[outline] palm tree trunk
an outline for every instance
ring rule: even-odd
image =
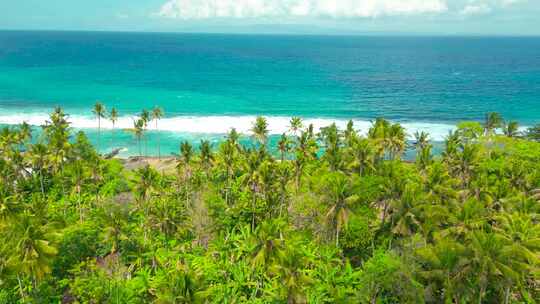
[[[19,275],[17,275],[17,279],[19,287],[20,295],[21,293],[21,298],[23,299],[23,303],[26,302],[26,294],[25,294],[23,286],[22,281]]]
[[[157,119],[155,125],[157,141],[158,153],[158,159],[161,160],[160,143],[160,138],[158,128],[158,124]]]
[[[253,184],[252,189],[253,193],[252,206],[252,231],[256,230],[255,229],[255,208],[256,200],[255,191],[255,187]]]
[[[45,197],[44,185],[43,178],[42,170],[40,167],[39,171],[40,185],[43,198],[44,197]]]
[[[231,186],[230,176],[233,175],[230,172],[230,170],[227,166],[227,177],[226,175],[227,185],[225,195],[225,200],[228,207],[229,205],[229,193]]]
[[[504,303],[507,304],[509,303],[510,293],[510,286],[506,286],[505,291],[505,298]]]
[[[301,168],[298,166],[297,165],[296,174],[295,182],[296,186],[296,193],[300,192],[299,191],[301,176]]]
[[[145,151],[145,155],[143,156],[148,156],[148,138],[146,137],[144,137]]]
[[[83,213],[82,206],[81,193],[80,189],[77,189],[77,196],[78,194],[77,200],[79,212],[80,217],[80,221],[82,224],[83,220]]]
[[[478,304],[482,304],[483,296],[484,295],[485,287],[482,286],[480,289],[479,295]]]
[[[372,304],[376,304],[377,303],[377,299],[378,291],[374,291],[376,292],[372,295],[370,303]]]
[[[381,222],[381,230],[384,227],[386,219],[387,211],[388,207],[388,203],[387,200],[384,200],[384,205],[382,217]]]
[[[100,152],[100,118],[98,115],[98,134],[97,145],[98,155]]]
[[[115,129],[115,123],[113,123],[112,126],[113,130],[112,128],[111,143],[111,153],[115,152],[114,151],[114,145]]]

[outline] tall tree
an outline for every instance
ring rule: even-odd
[[[158,127],[158,122],[163,116],[163,111],[159,106],[158,108],[157,106],[153,108],[152,113],[152,119],[154,120],[155,124],[155,129],[157,138],[158,154],[158,158],[161,159],[160,143],[160,139]]]
[[[339,247],[339,240],[341,231],[348,223],[353,205],[359,201],[359,196],[355,192],[350,180],[341,172],[332,172],[324,180],[322,189],[328,204],[328,209],[325,216],[327,221],[332,227],[334,231],[334,238],[336,247]]]
[[[279,142],[278,143],[278,149],[280,153],[280,160],[283,162],[285,159],[286,154],[290,151],[291,147],[290,146],[290,140],[286,134],[284,133],[283,133],[280,138]]]
[[[352,160],[349,164],[350,169],[356,169],[359,175],[362,176],[367,171],[373,171],[374,169],[375,153],[373,145],[368,139],[362,138],[358,138],[354,140],[350,149],[350,153],[352,154]]]
[[[497,129],[503,127],[504,123],[504,120],[500,114],[496,112],[488,112],[490,113],[486,113],[484,123],[484,131],[486,136],[488,135],[492,135],[495,131]]]
[[[526,134],[526,138],[530,140],[540,142],[540,124],[538,124],[534,126],[527,129]]]
[[[259,144],[261,147],[266,146],[268,138],[268,123],[266,119],[266,118],[259,116],[254,123],[251,130],[255,139]]]
[[[301,118],[299,117],[292,117],[290,121],[290,125],[289,128],[293,135],[296,137],[298,136],[298,132],[299,132],[302,130],[303,126],[303,122]]]
[[[203,167],[207,173],[209,169],[212,165],[213,160],[214,162],[214,155],[212,151],[212,146],[209,140],[201,140],[200,147],[200,159],[202,163]]]
[[[507,137],[517,137],[519,134],[519,123],[515,121],[511,121],[503,125],[505,126],[504,127],[503,132]]]
[[[34,172],[37,172],[40,184],[40,187],[43,198],[45,194],[44,175],[49,163],[48,155],[49,151],[45,145],[40,143],[38,143],[31,146],[30,151],[30,164]]]
[[[31,279],[33,286],[32,290],[36,288],[38,282],[43,279],[52,271],[51,264],[54,257],[58,252],[52,241],[54,237],[54,233],[50,225],[47,225],[40,221],[35,215],[25,210],[11,226],[12,231],[8,232],[12,237],[9,241],[11,250],[10,254],[11,258],[8,262],[16,273],[19,284],[19,288],[24,295],[25,287],[22,283],[25,275]]]
[[[49,157],[51,162],[51,166],[54,173],[61,171],[69,153],[71,148],[70,139],[70,124],[67,119],[68,117],[60,107],[56,107],[50,117],[50,118],[42,128],[44,132],[44,138],[48,146],[50,153]]]
[[[98,121],[98,135],[97,150],[100,151],[100,146],[101,128],[101,119],[106,117],[106,109],[104,105],[100,102],[98,100],[94,106],[93,112],[96,117]]]
[[[113,130],[112,137],[111,141],[112,141],[111,149],[114,150],[114,143],[115,127],[119,117],[117,109],[113,107],[110,112],[109,116],[110,122],[111,120]]]
[[[128,130],[135,136],[135,137],[137,141],[138,147],[139,156],[142,156],[142,151],[141,142],[144,135],[144,122],[142,119],[138,119],[133,121],[133,128]]]
[[[151,114],[148,110],[144,109],[143,109],[141,113],[140,118],[143,122],[143,127],[144,131],[147,131],[148,127],[149,122],[150,124],[151,118]],[[145,156],[148,156],[148,138],[146,137],[144,138],[145,148]]]

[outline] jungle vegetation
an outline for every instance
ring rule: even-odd
[[[290,131],[282,135],[274,153],[269,152],[268,125],[264,117],[258,117],[250,134],[239,134],[233,129],[219,146],[203,140],[199,145],[180,143],[175,169],[165,172],[146,165],[129,171],[120,159],[107,159],[99,155],[83,132],[74,132],[63,109],[56,108],[38,134],[27,124],[2,128],[0,135],[0,303],[536,303],[540,298],[540,224],[540,126],[521,133],[516,122],[506,122],[496,113],[487,114],[484,122],[463,122],[447,136],[441,155],[433,155],[429,133],[418,133],[411,143],[402,125],[378,118],[369,130],[357,131],[351,121],[344,131],[332,125],[317,132],[298,118],[291,119]],[[158,123],[164,112],[157,108],[136,119],[132,131],[139,144],[139,154],[144,154],[146,126]],[[109,115],[101,103],[94,110],[99,129],[103,119],[118,120],[116,109]],[[415,161],[402,160],[405,150],[415,150]],[[252,144],[240,144],[241,137],[249,136]]]

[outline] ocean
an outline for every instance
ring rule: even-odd
[[[96,101],[102,101],[108,108],[116,107],[121,116],[117,129],[112,131],[110,122],[104,121],[101,150],[108,151],[113,147],[122,147],[124,156],[137,154],[136,142],[132,135],[122,130],[133,126],[133,117],[143,110],[158,106],[164,109],[165,117],[158,122],[159,133],[151,125],[148,137],[148,154],[156,155],[156,138],[160,138],[162,155],[178,152],[180,141],[186,140],[196,143],[206,138],[217,144],[232,127],[247,135],[256,115],[268,117],[271,134],[276,136],[287,130],[290,116],[299,116],[318,128],[334,122],[343,127],[351,118],[359,130],[365,132],[376,117],[383,117],[403,124],[411,136],[417,130],[428,131],[434,141],[442,141],[457,122],[465,120],[481,120],[486,112],[500,112],[507,120],[518,120],[524,128],[540,122],[540,37],[462,37],[310,36],[91,32],[44,32],[0,31],[0,125],[16,124],[25,121],[37,126],[41,125],[55,106],[62,106],[69,115],[73,129],[86,131],[92,140],[96,141],[97,120],[93,117],[92,108]]]

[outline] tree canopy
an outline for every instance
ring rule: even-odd
[[[290,128],[277,143],[277,156],[271,152],[267,119],[258,116],[250,134],[240,134],[233,129],[219,146],[203,140],[198,147],[187,141],[180,143],[177,157],[165,161],[177,163],[170,170],[159,170],[147,164],[130,170],[122,159],[102,159],[83,132],[73,133],[67,115],[57,107],[39,133],[26,124],[2,128],[0,138],[0,303],[471,303],[534,303],[540,299],[540,224],[540,143],[535,142],[535,128],[522,135],[514,122],[506,124],[499,114],[489,113],[483,123],[465,122],[447,136],[441,155],[433,155],[429,134],[419,133],[409,142],[403,126],[378,118],[369,130],[356,130],[352,121],[344,131],[332,124],[318,133],[299,118],[292,118]],[[156,128],[163,111],[157,107],[153,112],[143,111],[132,131],[141,146],[148,123],[154,120]],[[415,150],[415,161],[402,161],[406,149]],[[94,111],[99,124],[106,110],[100,103]],[[240,137],[253,138],[253,144],[240,145]],[[114,123],[119,117],[115,109],[110,118]]]

